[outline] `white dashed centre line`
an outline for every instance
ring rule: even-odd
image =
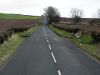
[[[48,40],[44,27],[43,25],[43,30],[47,41],[47,38]]]
[[[50,43],[47,36],[43,25],[44,34],[46,38],[48,45],[50,50],[52,50]],[[58,62],[56,60],[53,52],[51,52],[52,58],[53,56],[54,63]],[[59,69],[58,71],[58,75],[61,75],[61,71]]]
[[[56,60],[54,55],[52,51],[51,53],[51,54],[53,58],[55,64],[56,62]]]
[[[49,48],[51,51],[51,47],[49,43]]]
[[[49,41],[47,40],[48,45],[49,43]]]
[[[61,71],[59,69],[58,71],[58,75],[61,75]]]

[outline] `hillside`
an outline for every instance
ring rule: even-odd
[[[40,17],[36,16],[25,15],[17,14],[10,14],[0,13],[0,19],[38,19]]]

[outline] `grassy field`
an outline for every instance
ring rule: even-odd
[[[23,32],[15,33],[17,34],[12,35],[12,37],[10,38],[1,45],[0,46],[0,65],[4,64],[4,63],[9,57],[9,56],[15,52],[17,47],[24,41],[24,37],[27,37],[25,36],[29,37],[33,32],[37,30],[37,28],[39,27],[35,26],[33,27],[32,27],[29,29]]]
[[[72,42],[82,49],[84,51],[91,55],[97,59],[100,60],[100,43],[96,44],[94,44],[92,43],[92,39],[90,35],[84,35],[79,38],[76,38],[73,33],[68,32],[63,30],[61,30],[57,28],[52,25],[49,25],[50,28],[58,35],[62,37],[67,38]]]
[[[0,13],[0,19],[38,19],[40,17],[36,16],[25,15],[17,14],[10,14]]]

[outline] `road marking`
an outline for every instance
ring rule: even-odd
[[[48,40],[47,36],[46,35],[46,40]]]
[[[47,36],[44,29],[44,33],[47,40]]]
[[[52,51],[51,54],[55,63],[56,63],[56,60],[54,55]]]
[[[51,47],[49,43],[49,47],[51,51]]]
[[[61,75],[61,71],[59,69],[58,71],[58,75]]]
[[[52,50],[52,49],[47,36],[43,25],[44,36],[45,35],[47,42],[49,46],[49,49]],[[53,52],[51,52],[52,58],[53,56],[54,63],[58,62],[56,60]],[[61,75],[61,71],[59,69],[58,71],[58,75]]]
[[[49,44],[49,40],[47,40],[48,45]]]
[[[46,39],[47,40],[48,40],[44,27],[43,25],[43,29]]]

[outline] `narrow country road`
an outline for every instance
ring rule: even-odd
[[[100,75],[100,64],[90,57],[83,52],[82,51],[82,50],[74,45],[66,39],[62,38],[58,36],[47,27],[49,26],[43,25],[45,26],[41,26],[37,31],[33,33],[31,37],[27,38],[22,45],[18,47],[16,52],[3,68],[0,71],[0,75]]]

